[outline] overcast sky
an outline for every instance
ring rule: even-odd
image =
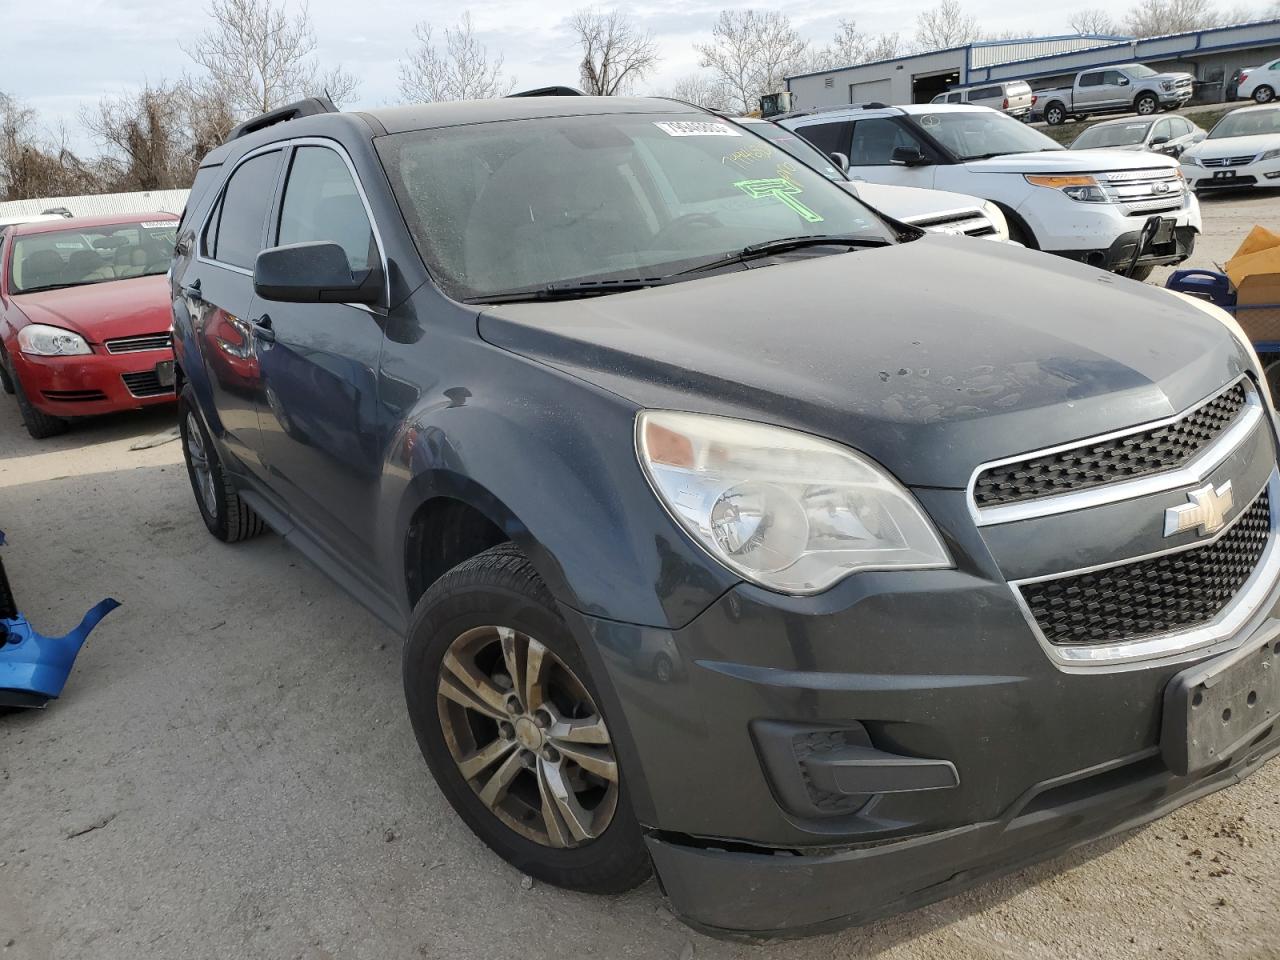
[[[30,103],[52,127],[62,120],[77,148],[92,146],[79,127],[79,110],[105,94],[135,89],[144,82],[179,76],[190,65],[180,46],[206,28],[203,0],[3,0],[3,28],[0,32],[0,89]],[[358,106],[378,106],[396,101],[397,60],[403,56],[414,22],[425,18],[443,27],[463,11],[460,5],[398,0],[311,0],[310,9],[322,56],[327,63],[339,62],[362,79]],[[478,31],[491,52],[503,54],[507,71],[523,87],[577,83],[577,49],[564,21],[577,4],[558,5],[540,0],[480,0],[469,5]],[[638,92],[651,92],[698,67],[693,43],[707,39],[717,12],[726,6],[753,6],[728,0],[640,0],[623,6],[658,37],[663,58],[657,73]],[[803,34],[821,45],[829,40],[840,17],[854,18],[863,31],[913,33],[916,13],[932,5],[933,0],[868,0],[856,6],[793,0],[753,4],[786,12]],[[1018,30],[1029,35],[1064,32],[1071,9],[1099,5],[1098,0],[1074,0],[1065,5],[1011,5],[1003,0],[967,0],[966,7],[988,31]]]

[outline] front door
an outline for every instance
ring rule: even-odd
[[[384,304],[375,307],[330,303],[286,303],[257,299],[253,319],[263,388],[257,412],[263,460],[275,486],[308,531],[327,541],[324,545],[357,568],[369,569],[373,554],[373,517],[381,469],[377,374],[382,345]],[[344,155],[328,145],[306,144],[292,148],[276,225],[271,230],[272,245],[328,240],[342,246],[354,271],[384,267],[366,207]]]
[[[935,168],[931,148],[911,132],[906,123],[892,117],[872,117],[858,120],[853,124],[849,155],[850,163],[849,173],[851,177],[864,179],[873,182],[927,188],[934,187]],[[914,151],[929,161],[918,165],[908,165],[902,161],[903,151]]]
[[[231,453],[255,472],[260,472],[257,396],[262,386],[249,321],[253,302],[252,269],[262,246],[268,211],[274,196],[284,151],[275,150],[251,156],[235,169],[198,240],[198,255],[185,272],[182,292],[195,327],[209,377],[217,423],[209,425],[216,431],[220,424],[222,442]]]

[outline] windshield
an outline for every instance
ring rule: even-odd
[[[177,220],[156,220],[28,234],[15,237],[10,262],[10,288],[15,294],[36,292],[42,290],[108,282],[141,276],[165,273],[170,264],[176,236]]]
[[[1264,110],[1242,110],[1225,115],[1208,135],[1208,139],[1216,139],[1274,134],[1280,134],[1280,107]]]
[[[1092,127],[1082,133],[1071,145],[1071,149],[1080,149],[1136,145],[1144,142],[1152,122],[1135,121],[1116,124],[1105,124]]]
[[[503,121],[402,133],[379,139],[378,148],[411,231],[434,277],[457,299],[481,299],[581,281],[665,277],[755,244],[785,238],[839,235],[891,243],[894,235],[869,209],[839,187],[768,142],[739,127],[704,115],[629,114]]]
[[[797,134],[777,124],[770,122],[746,123],[747,128],[780,148],[787,153],[821,173],[830,180],[847,182],[849,178],[816,148]]]
[[[960,161],[1010,154],[1065,149],[1050,138],[1005,113],[985,109],[914,114],[908,118],[936,140]]]
[[[1124,68],[1126,72],[1130,77],[1139,78],[1144,78],[1158,75],[1156,71],[1144,65],[1131,65]]]

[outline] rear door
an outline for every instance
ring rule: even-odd
[[[1072,109],[1078,112],[1085,113],[1090,108],[1096,109],[1101,107],[1107,95],[1103,85],[1104,71],[1096,71],[1079,75],[1076,86],[1073,92],[1073,100]]]
[[[263,457],[273,485],[289,503],[291,512],[347,562],[370,570],[373,553],[372,515],[381,469],[377,408],[377,372],[382,345],[385,302],[375,307],[334,303],[290,303],[257,299],[253,320],[261,342],[258,354],[263,385],[257,410]],[[360,186],[345,153],[335,141],[297,141],[291,148],[276,221],[270,226],[270,245],[329,240],[343,247],[354,272],[377,267],[386,276],[383,258]]]
[[[249,319],[253,303],[252,271],[257,254],[262,249],[267,221],[282,163],[283,149],[273,148],[250,155],[235,167],[197,237],[197,256],[184,272],[181,292],[192,320],[211,386],[213,403],[218,422],[210,425],[215,431],[221,425],[221,439],[228,450],[255,472],[261,473],[257,402],[261,382]]]

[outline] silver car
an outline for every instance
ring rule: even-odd
[[[1111,149],[1154,152],[1176,157],[1180,156],[1189,147],[1205,139],[1207,132],[1183,116],[1170,116],[1157,119],[1138,117],[1121,118],[1098,123],[1083,131],[1070,145],[1071,150],[1084,150]]]

